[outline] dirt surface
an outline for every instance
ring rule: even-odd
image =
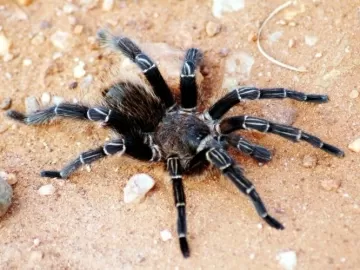
[[[212,16],[211,1],[117,1],[112,11],[102,11],[100,0],[96,6],[85,9],[82,3],[95,1],[35,1],[27,7],[17,6],[11,1],[0,1],[0,32],[13,42],[10,51],[14,58],[8,61],[0,60],[0,101],[7,97],[12,99],[12,109],[25,110],[24,99],[32,95],[40,99],[44,92],[70,100],[91,100],[97,89],[99,75],[109,68],[109,57],[92,42],[99,27],[107,26],[141,42],[163,42],[182,50],[190,46],[199,46],[205,53],[203,95],[203,106],[223,94],[222,87],[226,60],[240,50],[255,58],[249,77],[237,82],[262,87],[282,86],[307,92],[328,94],[331,100],[328,104],[315,105],[290,101],[259,101],[237,106],[231,113],[240,114],[246,109],[246,113],[263,116],[271,109],[276,115],[278,106],[286,112],[295,111],[294,125],[319,136],[326,141],[342,148],[346,155],[342,160],[303,143],[294,144],[276,136],[246,132],[248,138],[274,151],[273,160],[262,167],[249,158],[236,154],[236,159],[244,167],[246,175],[252,180],[271,213],[286,226],[284,231],[275,231],[261,221],[250,202],[216,170],[211,169],[202,177],[188,177],[185,182],[187,198],[189,242],[191,249],[191,258],[184,260],[181,255],[176,237],[176,217],[171,188],[162,164],[140,163],[124,157],[112,157],[92,165],[90,171],[83,169],[73,175],[66,182],[39,177],[41,169],[59,169],[81,152],[101,144],[109,136],[107,131],[95,125],[66,121],[45,127],[28,127],[13,122],[0,113],[0,170],[16,175],[18,181],[14,186],[13,206],[0,221],[0,269],[280,269],[277,254],[290,250],[295,251],[297,256],[297,269],[360,269],[360,207],[359,154],[349,151],[347,145],[360,135],[360,98],[351,96],[353,90],[359,91],[360,2],[356,0],[330,1],[300,1],[292,18],[283,23],[285,12],[281,12],[271,20],[264,31],[263,40],[265,50],[280,60],[293,65],[306,67],[308,72],[300,73],[287,70],[272,64],[260,54],[253,39],[259,25],[282,1],[248,0],[242,10],[226,13],[220,18]],[[128,205],[123,202],[123,189],[129,177],[138,172],[149,173],[156,181],[156,186],[141,204]],[[60,50],[52,45],[49,37],[58,30],[69,32],[75,44],[63,51],[58,59],[52,60]],[[74,79],[73,70],[79,60],[85,63],[86,74],[93,74],[94,80],[88,90],[79,86],[85,78]],[[55,185],[56,191],[52,196],[39,196],[38,187],[49,183]],[[210,21],[221,26],[220,32],[211,37],[207,35],[205,26]],[[170,230],[174,238],[166,242],[161,241],[160,232],[165,229]],[[283,32],[277,42],[267,42],[272,33]],[[316,36],[317,42],[311,46],[306,44],[305,36]],[[317,163],[309,169],[304,158],[307,154]],[[70,12],[63,5],[72,2],[79,8]],[[38,43],[31,40],[42,31],[45,39]],[[83,26],[81,33],[74,33],[75,24]],[[80,84],[75,90],[68,87],[75,80]],[[333,182],[342,184],[328,191]],[[288,45],[291,38],[295,42],[293,47]],[[167,68],[159,63],[162,70]]]

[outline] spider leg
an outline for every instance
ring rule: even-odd
[[[340,157],[344,157],[344,152],[338,148],[332,145],[326,143],[317,137],[292,126],[284,125],[270,122],[270,121],[260,118],[244,115],[242,116],[238,116],[226,118],[216,125],[215,129],[223,134],[227,134],[239,129],[254,130],[266,133],[267,132],[275,134],[285,138],[294,142],[298,142],[301,140],[305,141],[315,147],[323,150],[329,153]]]
[[[140,68],[152,87],[155,93],[161,100],[165,104],[167,108],[171,109],[175,105],[175,101],[173,96],[168,86],[162,76],[156,64],[132,41],[129,38],[125,37],[114,36],[106,30],[103,29],[98,32],[98,38],[101,43],[112,48],[113,50],[122,52],[122,53],[136,64]]]
[[[71,118],[83,120],[100,121],[104,123],[112,122],[117,121],[122,118],[119,113],[104,107],[98,107],[90,108],[86,106],[77,104],[67,103],[61,103],[61,104],[47,108],[47,109],[37,111],[28,115],[12,110],[7,112],[7,116],[13,119],[21,122],[28,125],[36,125],[45,123],[58,116]]]
[[[254,144],[248,141],[244,138],[242,136],[235,134],[231,134],[227,135],[222,135],[227,142],[232,146],[237,149],[241,152],[249,156],[250,156],[260,162],[267,162],[271,160],[272,156],[271,152],[267,149],[259,145]]]
[[[318,103],[324,103],[328,101],[328,95],[308,94],[283,88],[275,88],[261,89],[254,87],[241,87],[236,89],[235,89],[230,92],[210,107],[207,112],[204,112],[205,119],[210,120],[215,120],[219,119],[231,108],[237,104],[243,99],[253,100],[260,99],[281,99],[288,98],[300,101]]]
[[[177,229],[181,251],[184,257],[189,257],[190,253],[188,243],[186,238],[187,230],[186,218],[185,205],[185,195],[182,180],[182,170],[179,158],[177,157],[171,157],[167,159],[167,169],[170,175],[172,181],[174,197],[175,201],[175,205],[177,209]]]
[[[125,138],[127,139],[121,138],[117,139],[107,142],[101,147],[81,153],[77,158],[72,161],[61,170],[59,171],[42,171],[41,174],[42,177],[60,178],[65,179],[69,177],[69,175],[83,165],[88,164],[105,157],[110,155],[119,154],[121,155],[125,153],[137,159],[141,160],[154,161],[158,161],[161,157],[160,151],[156,145],[148,145],[131,137]]]
[[[197,91],[196,74],[196,70],[199,65],[201,61],[202,55],[201,51],[195,48],[190,48],[186,53],[184,62],[181,70],[180,81],[181,103],[182,110],[186,112],[195,112],[197,104]]]
[[[216,167],[226,176],[231,180],[240,191],[249,197],[254,205],[257,212],[260,217],[272,227],[281,230],[285,227],[279,222],[268,214],[264,204],[261,199],[254,186],[243,174],[241,168],[235,164],[235,163],[226,151],[218,146],[216,146],[208,149],[205,155],[207,160]]]

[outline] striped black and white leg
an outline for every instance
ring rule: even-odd
[[[237,104],[242,100],[246,99],[250,100],[265,99],[282,99],[286,98],[293,99],[299,101],[317,103],[324,103],[328,101],[328,95],[308,94],[283,88],[273,88],[261,89],[254,87],[241,87],[233,90],[219,100],[206,112],[204,114],[205,119],[210,120],[217,120],[221,118],[228,110]]]
[[[105,30],[100,30],[98,33],[98,38],[101,43],[111,48],[116,51],[120,51],[131,60],[140,68],[152,87],[155,93],[162,101],[166,106],[166,108],[171,108],[175,105],[175,101],[173,96],[168,86],[162,76],[157,66],[133,41],[126,37],[113,36],[112,34]]]
[[[76,159],[72,161],[67,165],[60,171],[42,171],[41,174],[42,177],[46,177],[66,179],[72,173],[76,170],[82,165],[89,164],[95,161],[105,157],[109,155],[120,154],[122,155],[126,150],[125,141],[124,139],[116,139],[106,143],[101,147],[81,153]]]
[[[196,74],[196,70],[200,63],[202,58],[202,54],[200,50],[195,48],[190,48],[186,53],[184,62],[181,70],[180,81],[181,103],[181,107],[182,111],[191,113],[196,112],[197,100],[197,91]]]
[[[43,124],[48,122],[52,119],[56,117],[63,117],[84,120],[99,121],[104,123],[108,123],[112,120],[119,120],[122,116],[118,113],[106,108],[100,107],[89,108],[89,107],[83,105],[68,103],[61,103],[61,104],[47,108],[47,109],[37,111],[28,115],[12,110],[7,112],[8,117],[21,122],[28,125],[36,125]]]
[[[242,171],[239,166],[235,164],[231,157],[229,155],[224,149],[214,147],[209,149],[206,153],[206,159],[212,164],[216,167],[226,176],[231,180],[240,191],[249,197],[254,205],[256,210],[260,217],[272,227],[281,230],[285,227],[279,222],[268,214],[268,213],[263,202],[255,189],[254,185],[243,175]]]
[[[250,142],[241,136],[236,134],[230,134],[228,135],[223,135],[224,139],[232,146],[237,149],[241,152],[249,156],[250,156],[260,162],[267,162],[271,160],[272,156],[271,152],[267,149],[259,145],[254,144]]]
[[[315,147],[325,151],[333,155],[340,157],[344,157],[344,152],[338,148],[332,145],[326,143],[317,137],[292,126],[284,125],[270,122],[270,121],[260,118],[244,115],[246,116],[238,116],[226,118],[221,121],[216,128],[218,130],[223,134],[227,134],[239,129],[251,130],[255,130],[266,133],[266,132],[276,134],[294,142],[305,141]]]
[[[190,253],[188,243],[186,238],[187,232],[187,228],[185,206],[185,196],[184,189],[182,181],[182,170],[179,158],[177,157],[171,157],[167,159],[167,169],[170,175],[172,181],[174,197],[175,201],[175,205],[177,209],[177,229],[181,251],[184,257],[189,257]]]

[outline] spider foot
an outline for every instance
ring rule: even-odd
[[[12,119],[17,121],[22,122],[24,123],[26,116],[22,113],[12,110],[10,110],[7,112],[7,116]]]
[[[41,171],[40,175],[42,176],[40,177],[56,178],[63,179],[63,178],[60,173],[59,171]]]
[[[272,159],[272,155],[270,151],[265,148],[260,146],[256,146],[251,154],[251,156],[257,160],[257,161],[266,163]]]
[[[185,237],[180,237],[179,240],[180,244],[180,248],[182,253],[184,257],[184,258],[188,258],[190,256],[190,252],[187,240]]]
[[[269,215],[268,215],[264,217],[264,220],[272,227],[278,230],[283,230],[285,227],[279,222],[275,219]]]
[[[335,155],[339,157],[344,157],[345,154],[344,153],[342,150],[332,145],[325,143],[324,142],[321,148],[323,150],[331,154]]]

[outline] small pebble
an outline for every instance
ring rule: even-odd
[[[41,102],[43,106],[49,105],[51,100],[51,96],[48,92],[44,92],[41,97]]]
[[[124,202],[127,203],[137,201],[144,197],[148,191],[152,189],[155,183],[155,182],[152,177],[146,174],[134,174],[129,180],[126,185],[124,189]]]
[[[33,1],[31,0],[17,0],[17,2],[21,5],[26,6],[30,5]]]
[[[12,60],[14,57],[14,55],[10,53],[8,53],[3,56],[3,60],[4,62],[8,62]]]
[[[52,102],[54,105],[58,105],[64,102],[64,98],[59,96],[53,96],[52,101]]]
[[[305,36],[305,42],[308,46],[312,47],[313,46],[318,42],[318,38],[315,36],[307,36],[309,35]]]
[[[15,185],[17,182],[18,181],[16,175],[13,173],[7,173],[4,171],[0,171],[0,178],[1,178],[6,181],[11,185]]]
[[[73,74],[75,78],[83,78],[81,77],[85,76],[86,72],[84,69],[85,65],[85,63],[81,61],[79,61],[78,65],[73,68]]]
[[[230,51],[228,48],[221,48],[219,51],[219,53],[220,57],[224,57],[228,56],[228,55]]]
[[[31,66],[32,64],[32,60],[30,59],[24,59],[23,62],[23,66]]]
[[[35,238],[33,241],[33,246],[36,247],[40,245],[40,239],[39,238]]]
[[[73,33],[78,35],[82,33],[83,31],[83,27],[84,29],[83,25],[76,25],[74,28]]]
[[[163,241],[165,242],[172,239],[172,235],[170,231],[168,230],[164,230],[160,232],[160,236],[162,240]]]
[[[220,32],[221,28],[221,25],[212,21],[209,21],[206,25],[206,32],[209,37],[212,37],[216,35]]]
[[[360,152],[360,137],[356,139],[349,144],[348,147],[351,151],[358,153]]]
[[[288,42],[288,46],[289,48],[293,48],[295,45],[295,40],[294,39],[290,39]]]
[[[113,8],[114,4],[114,0],[104,0],[102,6],[102,10],[105,11],[111,11]]]
[[[69,89],[74,89],[78,87],[78,82],[76,81],[74,81],[69,84]]]
[[[38,193],[42,196],[48,196],[54,194],[56,190],[54,186],[51,184],[46,184],[48,185],[44,185],[39,188]]]
[[[58,31],[51,35],[50,40],[53,46],[61,50],[67,50],[71,48],[72,47],[72,43],[71,38],[72,38],[71,34],[70,34],[66,32]]]
[[[317,160],[316,156],[312,155],[305,155],[302,162],[302,165],[307,168],[314,168],[317,164]]]
[[[315,54],[315,58],[321,58],[322,57],[322,53],[320,52]]]
[[[4,56],[9,53],[10,48],[11,46],[11,42],[10,40],[6,38],[4,34],[0,33],[0,56]]]
[[[5,110],[9,109],[10,108],[12,103],[12,99],[8,97],[4,99],[3,99],[1,103],[0,104],[0,109]]]
[[[248,42],[256,42],[258,38],[257,35],[257,33],[253,32],[251,32],[248,36]]]
[[[39,33],[33,37],[31,41],[31,44],[37,46],[43,44],[45,41],[45,37],[43,33]]]
[[[68,19],[69,24],[73,26],[76,25],[77,25],[78,21],[78,19],[74,16],[69,16]]]
[[[0,178],[0,217],[2,217],[7,211],[11,204],[12,198],[13,193],[12,188],[8,183],[9,182],[5,181],[1,176]]]
[[[63,7],[63,12],[66,14],[71,14],[77,11],[78,11],[79,8],[75,5],[70,3],[66,3]]]
[[[30,114],[39,110],[40,108],[39,104],[36,98],[37,97],[32,96],[25,98],[25,103],[26,113],[29,114]]]
[[[277,255],[276,258],[283,269],[288,270],[294,270],[297,264],[297,256],[295,252],[293,251],[285,251],[287,252],[282,252]]]
[[[359,94],[359,92],[358,91],[354,89],[354,90],[351,91],[349,95],[349,96],[351,99],[355,99],[358,98]]]
[[[334,179],[325,179],[321,181],[321,187],[327,191],[334,191],[338,190],[341,184],[340,180]]]

